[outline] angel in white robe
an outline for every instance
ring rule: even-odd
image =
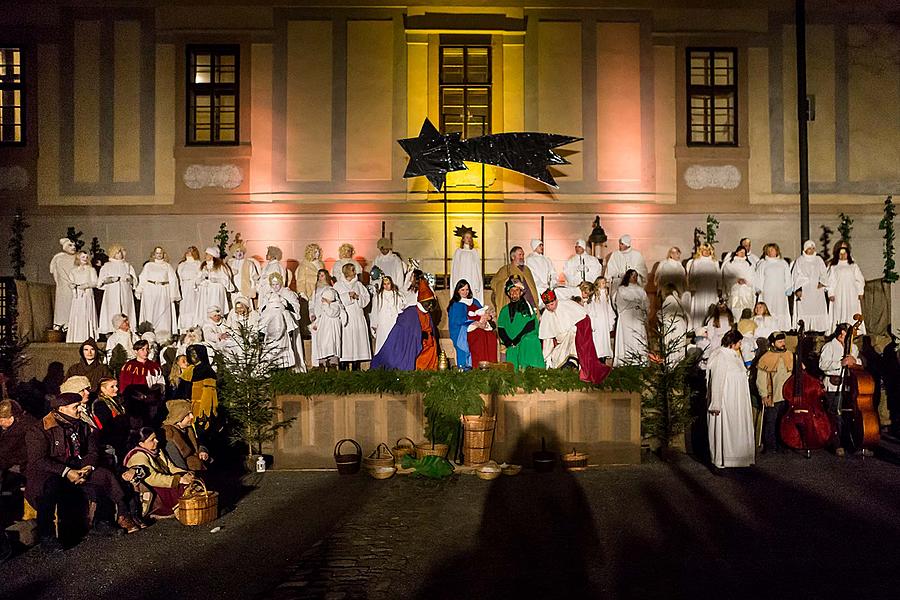
[[[315,296],[317,298],[315,306],[316,319],[311,326],[313,333],[313,342],[312,346],[313,360],[327,369],[338,365],[342,347],[342,333],[348,322],[347,313],[339,299],[337,292],[330,286],[317,289]]]
[[[260,272],[256,287],[261,298],[269,293],[269,278],[273,273],[277,273],[281,278],[284,283],[283,287],[289,287],[292,275],[281,262],[283,257],[283,253],[281,249],[275,246],[268,246],[266,256],[266,261],[260,268]]]
[[[90,338],[96,338],[98,333],[97,313],[95,308],[94,291],[98,284],[97,274],[89,259],[87,252],[81,251],[74,255],[74,267],[69,273],[69,292],[72,296],[70,308],[66,338],[66,343],[80,343]]]
[[[580,296],[580,283],[593,283],[602,273],[603,269],[600,259],[591,255],[586,252],[586,240],[580,239],[575,242],[575,252],[566,262],[564,266],[564,275],[566,282],[564,289],[556,291],[558,296],[567,299]]]
[[[721,283],[721,271],[718,263],[713,257],[714,250],[712,246],[704,244],[699,247],[695,257],[690,260],[686,266],[687,282],[688,287],[691,291],[691,325],[696,328],[701,326],[709,310],[710,305],[716,304],[719,297],[719,290]]]
[[[353,245],[348,243],[343,243],[338,250],[339,257],[332,266],[331,274],[335,281],[339,281],[343,280],[342,270],[344,265],[349,264],[355,265],[354,266],[357,279],[363,271],[361,264],[354,259],[355,249]]]
[[[648,348],[646,324],[649,307],[649,301],[646,293],[639,283],[639,276],[635,269],[629,269],[623,277],[623,282],[616,291],[613,302],[618,315],[615,334],[614,367],[629,364],[643,364],[646,360]]]
[[[862,301],[865,285],[865,279],[858,265],[854,262],[847,246],[841,246],[835,253],[827,272],[827,290],[830,303],[830,310],[829,308],[832,332],[838,324],[843,323],[853,324],[856,320],[853,315],[862,313]],[[866,335],[865,323],[862,323],[858,329],[859,335]]]
[[[736,330],[725,335],[722,346],[716,349],[710,357],[707,366],[708,411],[707,418],[709,446],[713,465],[718,468],[751,466],[755,463],[755,450],[754,429],[748,375],[740,353],[741,335]]]
[[[771,314],[776,320],[778,329],[785,330],[789,329],[791,322],[788,299],[793,290],[793,283],[788,263],[784,260],[777,244],[771,243],[764,247],[764,258],[759,261],[756,266],[755,286],[759,294],[758,300],[766,304]]]
[[[333,285],[347,313],[347,324],[342,333],[341,362],[352,363],[371,360],[371,346],[369,330],[364,310],[369,305],[371,297],[367,289],[357,278],[355,267],[351,263],[343,266],[341,278]]]
[[[591,320],[593,340],[597,355],[601,359],[614,356],[611,339],[611,333],[615,328],[616,316],[611,304],[607,282],[604,277],[598,277],[594,284],[582,284],[581,290],[584,302],[583,306]]]
[[[746,249],[739,245],[735,252],[731,253],[731,257],[724,262],[722,266],[723,292],[727,293],[729,306],[733,314],[738,318],[743,312],[745,308],[752,311],[756,298],[756,292],[754,279],[755,275],[755,269],[746,254]]]
[[[612,294],[614,294],[623,277],[628,270],[633,269],[638,273],[638,283],[642,288],[647,282],[648,271],[645,260],[640,252],[632,247],[632,237],[627,234],[619,238],[618,249],[610,254],[607,262],[605,275],[610,284]]]
[[[135,293],[141,301],[140,312],[140,322],[150,322],[156,332],[165,332],[172,334],[179,332],[175,306],[175,302],[181,299],[176,272],[171,265],[163,248],[156,246],[153,251],[151,258],[143,267]]]
[[[380,253],[373,261],[373,268],[377,267],[383,274],[389,276],[396,287],[402,285],[405,277],[405,269],[403,261],[397,254],[392,251],[392,241],[387,238],[383,238],[378,241],[377,246]]]
[[[547,289],[555,289],[557,282],[557,276],[555,267],[552,260],[545,255],[545,246],[541,239],[532,239],[531,244],[532,252],[526,256],[525,261],[526,265],[531,270],[539,296],[544,293]]]
[[[58,241],[63,249],[52,258],[49,267],[50,272],[53,277],[55,285],[53,325],[58,329],[65,330],[67,327],[73,296],[71,284],[71,272],[76,266],[75,256],[76,250],[75,243],[67,238],[62,238]]]
[[[680,248],[673,247],[668,250],[666,258],[659,263],[655,271],[655,285],[657,293],[661,295],[666,286],[671,284],[679,294],[683,293],[686,287],[686,272],[682,262],[682,254]]]
[[[484,302],[484,288],[480,253],[474,247],[474,239],[476,235],[473,229],[464,225],[456,228],[455,235],[461,238],[459,247],[454,253],[451,268],[451,276],[450,289],[455,289],[457,283],[464,278],[469,284],[472,294],[483,306]]]
[[[205,251],[204,261],[201,266],[197,281],[199,300],[199,315],[205,315],[209,306],[219,306],[225,316],[229,311],[229,292],[234,291],[231,271],[228,267],[219,257],[219,250],[215,247],[208,247]]]
[[[394,326],[398,316],[406,306],[405,298],[399,291],[392,278],[384,274],[382,277],[380,289],[373,296],[370,317],[371,328],[375,343],[374,354],[378,353]]]
[[[135,270],[125,259],[126,253],[124,248],[117,244],[112,244],[108,250],[110,260],[101,267],[98,277],[99,286],[103,291],[98,328],[99,333],[108,334],[113,331],[112,320],[115,315],[125,314],[132,322],[136,321],[134,286],[138,280]]]
[[[797,326],[799,320],[803,320],[805,326],[808,331],[826,332],[832,330],[826,300],[827,268],[822,258],[815,253],[816,247],[815,242],[809,240],[804,243],[802,254],[791,265],[792,280],[795,298],[794,306],[793,327]]]
[[[184,332],[191,328],[200,324],[205,317],[205,307],[201,308],[198,284],[201,266],[199,251],[195,246],[189,246],[186,251],[183,260],[179,264],[176,271],[180,286],[181,294],[181,300],[179,304],[178,326],[180,331]]]
[[[293,367],[296,372],[306,372],[302,340],[299,335],[300,302],[297,294],[284,286],[280,273],[271,273],[267,281],[269,291],[260,303],[260,327],[264,334],[267,351],[271,352],[278,367],[283,368]]]
[[[245,242],[241,239],[240,234],[236,234],[234,242],[228,248],[231,257],[227,262],[232,274],[234,290],[233,294],[242,296],[252,301],[258,294],[258,284],[261,276],[260,267],[256,260],[252,257],[248,256]]]

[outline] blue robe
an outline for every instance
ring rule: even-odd
[[[422,331],[418,316],[418,306],[414,304],[404,309],[398,316],[395,324],[378,353],[374,356],[370,368],[378,368],[411,371],[416,369],[416,359],[422,349]]]
[[[448,311],[448,328],[450,336],[456,350],[457,364],[459,368],[468,370],[472,368],[472,360],[468,342],[468,327],[473,321],[468,318],[469,306],[461,302],[455,302],[450,307]],[[482,306],[477,299],[473,299],[472,306],[476,310],[481,308]]]

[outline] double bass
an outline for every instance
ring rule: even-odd
[[[842,366],[838,391],[839,399],[839,415],[843,422],[843,437],[842,444],[852,451],[862,450],[864,454],[869,454],[880,443],[880,424],[874,405],[874,394],[875,386],[874,377],[860,366]],[[852,340],[863,321],[861,314],[854,314],[854,323],[847,332],[844,342],[843,358],[851,355]]]
[[[794,353],[792,373],[783,386],[782,394],[789,407],[780,422],[779,429],[782,440],[788,447],[804,451],[806,458],[810,458],[811,450],[824,448],[834,437],[836,426],[835,417],[825,412],[822,401],[826,392],[822,382],[805,371],[800,355],[804,333],[804,324],[802,320],[798,322],[798,343]]]

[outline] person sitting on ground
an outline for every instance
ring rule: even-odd
[[[168,415],[163,423],[163,428],[166,445],[165,451],[174,466],[186,471],[202,471],[206,469],[206,464],[210,459],[207,449],[199,444],[195,432],[191,426],[194,421],[195,417],[191,410],[191,403],[186,400],[171,400],[166,403]]]
[[[118,394],[118,383],[116,379],[109,377],[101,380],[99,385],[98,398],[91,403],[91,413],[93,421],[99,432],[99,443],[103,446],[112,448],[116,457],[122,457],[127,449],[126,447],[130,430],[130,421],[123,403]]]
[[[73,393],[77,394],[81,397],[81,401],[78,407],[78,417],[86,423],[93,429],[97,427],[93,420],[90,410],[91,408],[89,404],[90,400],[91,386],[90,380],[86,376],[80,375],[76,375],[67,378],[60,386],[60,393]]]
[[[211,417],[216,416],[218,403],[216,374],[210,363],[206,346],[202,344],[197,344],[189,347],[187,351],[188,366],[182,370],[175,398],[182,399],[191,398],[191,411],[197,418],[204,429]]]
[[[36,426],[36,420],[25,412],[17,402],[13,400],[5,399],[0,402],[0,490],[12,489],[23,484],[28,460],[25,438],[29,428]]]
[[[81,344],[79,349],[80,361],[72,365],[68,370],[66,374],[67,378],[72,376],[81,375],[87,377],[90,382],[90,393],[95,393],[101,379],[112,375],[109,369],[102,361],[102,354],[93,338],[89,338]]]
[[[152,492],[143,504],[143,516],[166,518],[173,516],[174,510],[186,487],[194,481],[194,473],[175,465],[164,450],[158,449],[159,441],[155,430],[147,426],[134,433],[132,439],[133,447],[125,457],[124,464],[130,469],[140,465],[147,470],[146,476],[142,478],[143,490]]]
[[[78,417],[78,408],[82,401],[81,395],[67,392],[55,396],[50,404],[51,410],[38,425],[28,430],[26,434],[28,461],[26,498],[37,511],[37,530],[41,545],[50,551],[59,551],[61,547],[54,534],[54,519],[60,498],[67,489],[79,489],[84,491],[90,501],[87,524],[99,530],[94,521],[98,502],[108,500],[116,505],[118,525],[129,534],[141,528],[130,516],[124,492],[112,472],[98,464],[99,458],[96,431]]]

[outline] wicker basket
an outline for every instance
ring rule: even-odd
[[[588,462],[588,454],[578,452],[573,448],[571,453],[562,454],[562,462],[567,471],[582,471],[586,469]]]
[[[464,429],[463,450],[464,466],[474,466],[486,463],[490,460],[496,421],[496,416],[460,416]]]
[[[359,444],[354,439],[343,439],[337,442],[334,451],[334,457],[339,475],[348,475],[357,473],[360,468],[362,454],[362,450]],[[345,442],[351,442],[354,446],[357,452],[350,454],[345,454],[339,453],[341,447]]]
[[[436,444],[428,441],[424,441],[416,445],[416,454],[417,458],[420,458],[431,455],[446,458],[450,447],[446,444],[438,443]]]
[[[366,470],[369,475],[375,479],[381,480],[390,478],[397,472],[397,468],[393,466],[387,467],[388,466],[370,467],[366,469]]]
[[[175,510],[176,518],[184,525],[202,525],[216,519],[218,515],[218,493],[214,491],[208,491],[204,482],[200,479],[195,479],[193,483],[186,489]]]
[[[61,343],[65,342],[65,332],[60,330],[54,329],[46,329],[45,332],[46,343]]]
[[[376,467],[394,467],[395,458],[386,444],[380,443],[376,448],[369,456],[363,459],[363,466],[368,469]]]
[[[395,446],[390,450],[394,457],[396,466],[400,468],[402,459],[405,455],[411,455],[415,458],[416,445],[410,438],[403,437],[398,439]],[[405,440],[410,445],[401,445]]]

